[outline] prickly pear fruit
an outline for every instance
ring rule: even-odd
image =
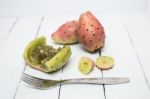
[[[98,49],[104,46],[105,36],[104,29],[103,27],[98,20],[92,13],[88,11],[89,12],[86,12],[82,14],[81,15],[79,19],[79,26],[77,34],[78,36],[79,41],[86,50],[90,52],[93,52]]]
[[[101,56],[96,59],[96,64],[95,62],[96,66],[100,69],[105,70],[112,68],[112,66],[113,66],[115,62],[113,58],[108,56]]]
[[[79,71],[84,74],[87,74],[91,72],[94,66],[94,64],[93,60],[87,57],[83,57],[80,59],[79,66]]]
[[[69,59],[69,58],[71,54],[71,50],[69,46],[65,46],[62,48],[58,48],[56,49],[51,46],[46,44],[46,40],[45,37],[40,37],[30,42],[25,49],[23,56],[26,63],[31,67],[39,70],[45,72],[50,72],[55,71],[59,69],[65,65]]]
[[[51,36],[54,41],[61,44],[70,44],[78,42],[77,35],[76,34],[78,27],[78,21],[69,21],[60,26],[56,32],[52,33],[52,35]]]

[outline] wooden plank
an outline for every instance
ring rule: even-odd
[[[1,49],[3,44],[9,35],[15,24],[17,20],[16,18],[12,18],[8,17],[9,18],[1,17],[0,20],[0,49]]]
[[[111,70],[105,71],[103,71],[104,78],[105,77],[113,77],[111,76],[118,77],[126,77],[130,78],[131,82],[127,84],[116,85],[112,86],[105,86],[105,89],[106,99],[145,99],[149,99],[150,97],[150,92],[148,88],[142,71],[134,49],[130,41],[125,28],[122,21],[119,17],[103,16],[102,18],[102,22],[104,23],[104,25],[106,33],[106,43],[104,48],[102,51],[102,55],[108,55],[113,57],[114,58],[116,62],[114,66]]]
[[[150,66],[149,68],[150,62],[149,63],[150,56],[150,52],[149,54],[150,49],[150,45],[148,44],[150,41],[149,36],[150,38],[150,17],[145,15],[140,15],[142,16],[129,16],[125,18],[124,18],[126,26],[128,29],[128,31],[130,39],[132,42],[133,47],[135,48],[136,54],[139,59],[140,65],[141,65],[141,69],[143,69],[143,73],[145,74],[145,80],[147,80],[147,83],[150,89]]]
[[[45,90],[43,91],[31,88],[25,85],[26,84],[22,82],[20,88],[19,87],[19,92],[17,95],[17,99],[21,98],[25,98],[24,99],[32,97],[34,99],[42,98],[47,99],[51,98],[50,97],[54,99],[63,98],[70,98],[74,97],[79,98],[85,97],[85,93],[87,95],[86,99],[87,98],[93,97],[98,99],[98,97],[102,97],[100,98],[104,99],[103,91],[102,86],[81,85],[68,85],[60,87],[60,86],[49,90]],[[86,77],[101,77],[101,73],[98,69],[94,68],[94,71],[90,74],[92,75],[84,76],[77,70],[77,65],[79,58],[78,53],[80,53],[80,55],[90,56],[91,58],[95,59],[95,57],[99,55],[97,54],[99,53],[92,55],[86,52],[81,49],[80,45],[73,45],[71,46],[72,50],[72,54],[73,53],[69,62],[63,70],[63,72],[62,74],[62,70],[60,70],[54,73],[50,74],[46,74],[39,71],[33,69],[27,66],[25,70],[25,72],[31,75],[49,79],[63,79],[67,78]],[[78,16],[66,15],[65,15],[62,17],[56,16],[52,16],[44,19],[40,30],[39,33],[38,37],[43,35],[46,36],[48,44],[52,45],[55,47],[61,46],[63,45],[56,44],[50,37],[51,33],[55,31],[60,25],[68,20],[70,20],[78,18]],[[78,49],[82,50],[80,51],[82,52],[78,52]],[[84,92],[84,94],[81,94],[79,93]],[[67,76],[67,75],[71,75],[72,76]],[[72,88],[74,89],[76,90],[72,90]],[[75,63],[74,61],[75,59]]]
[[[2,49],[1,48],[0,55],[0,62],[1,66],[0,75],[1,80],[0,85],[0,93],[1,93],[0,97],[1,97],[4,99],[12,99],[14,96],[20,82],[21,75],[23,71],[25,64],[23,60],[22,54],[25,46],[27,42],[34,38],[35,34],[36,34],[36,30],[38,26],[38,24],[40,20],[39,18],[32,18],[28,19],[24,18],[20,18],[13,29],[12,30],[9,36],[5,42]]]

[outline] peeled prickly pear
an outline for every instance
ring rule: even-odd
[[[86,50],[90,52],[93,52],[98,49],[104,46],[105,36],[104,28],[103,27],[100,23],[98,19],[90,12],[89,11],[82,14],[81,15],[79,21],[79,26],[77,34],[78,36],[79,41]]]
[[[76,33],[78,28],[78,21],[69,21],[65,23],[58,28],[56,32],[54,32],[51,36],[54,41],[61,44],[69,44],[78,42],[78,41]]]
[[[58,48],[56,49],[51,46],[46,44],[46,41],[45,37],[40,37],[30,42],[25,49],[25,50],[23,55],[24,59],[29,66],[33,68],[37,69],[44,72],[52,72],[57,70],[61,68],[66,64],[69,59],[71,54],[71,50],[69,46],[65,46],[62,48]]]

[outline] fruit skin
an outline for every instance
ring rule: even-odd
[[[35,64],[35,63],[31,61],[31,56],[32,52],[37,46],[41,44],[42,45],[46,45],[46,38],[44,37],[40,37],[30,42],[25,49],[23,55],[25,62],[31,67],[38,70],[45,72],[52,72],[57,70],[61,68],[66,64],[69,59],[71,55],[71,50],[69,46],[65,46],[53,57],[48,61],[45,63],[45,66],[40,66],[39,64]],[[53,65],[53,67],[50,65],[55,63],[55,65]],[[59,60],[56,59],[58,58]]]
[[[39,45],[46,45],[46,41],[45,37],[41,36],[43,37],[40,37],[30,42],[26,47],[23,54],[23,57],[26,63],[33,68],[38,69],[43,71],[45,70],[41,69],[39,65],[37,64],[33,64],[35,63],[31,62],[31,55],[33,50]]]
[[[88,11],[80,15],[79,22],[79,26],[77,34],[78,36],[79,41],[86,50],[90,52],[93,52],[100,48],[104,46],[105,36],[104,28],[103,27],[95,16],[93,15],[92,14],[90,11]]]
[[[97,58],[95,64],[98,68],[103,70],[107,70],[113,67],[113,66],[115,62],[113,58],[108,56],[101,56]]]
[[[93,70],[94,64],[93,60],[87,57],[81,57],[80,61],[79,62],[79,71],[84,74],[88,74]]]
[[[59,27],[56,31],[57,32],[52,33],[51,38],[56,42],[62,44],[70,44],[78,42],[77,34],[75,33],[77,33],[78,25],[78,21],[69,21],[65,23]]]
[[[47,61],[45,65],[46,65],[48,71],[50,72],[55,71],[61,68],[67,63],[69,58],[70,58],[71,54],[71,48],[67,45],[65,45],[61,50],[61,51],[54,56],[51,60]]]

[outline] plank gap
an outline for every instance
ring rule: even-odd
[[[124,27],[127,35],[131,44],[134,49],[135,47],[135,46],[134,42],[132,38],[126,25],[124,23]]]
[[[25,64],[23,71],[22,75],[21,73],[21,79],[20,77],[19,83],[15,92],[15,94],[13,98],[14,99],[15,99],[16,96],[20,86],[24,72],[27,64]]]
[[[0,49],[1,51],[2,47],[9,36],[11,32],[15,26],[17,22],[19,19],[20,18],[16,18],[14,22],[12,24],[5,37],[1,45],[0,44]]]
[[[105,84],[101,85],[103,86],[104,95],[104,99],[106,99],[106,91]],[[101,69],[102,79],[104,76],[103,75],[103,71]]]
[[[102,86],[103,86],[104,98],[105,99],[106,99],[106,91],[104,83]],[[100,48],[99,51],[99,56],[101,56],[102,52],[102,48]],[[102,79],[104,76],[103,75],[103,71],[101,69]]]
[[[143,65],[138,54],[136,50],[134,49],[135,54],[137,58],[139,64],[141,68],[142,72],[144,76],[144,78],[148,87],[148,88],[150,92],[150,86],[146,75],[144,71]]]
[[[62,85],[60,83],[58,94],[58,99],[60,99],[61,91],[61,89]]]
[[[59,89],[58,95],[58,99],[60,99],[61,94],[61,90],[62,84],[60,84]],[[64,66],[63,68],[62,66],[61,73],[63,73]],[[61,78],[60,79],[61,81]]]
[[[42,24],[44,20],[44,17],[42,17],[39,25],[35,36],[36,39],[38,35],[41,28]]]

